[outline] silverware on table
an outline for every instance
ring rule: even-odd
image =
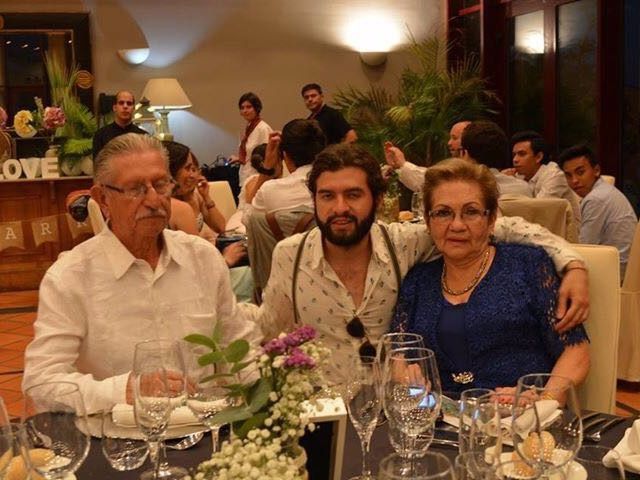
[[[624,417],[616,417],[611,419],[610,419],[604,423],[595,431],[588,434],[584,434],[583,437],[584,440],[595,442],[599,442],[603,433],[624,420]]]
[[[195,445],[202,440],[203,436],[204,436],[204,432],[196,432],[186,436],[176,443],[172,444],[165,441],[165,446],[170,449],[177,450],[185,450]]]

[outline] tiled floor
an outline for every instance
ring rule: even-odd
[[[24,349],[33,336],[33,325],[36,315],[36,308],[38,299],[37,291],[0,293],[0,395],[3,399],[11,416],[19,417],[22,397],[21,388]],[[617,414],[625,416],[640,415],[640,383],[619,382],[617,394]]]

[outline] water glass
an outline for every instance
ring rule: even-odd
[[[125,471],[137,469],[144,463],[148,455],[148,448],[145,441],[128,438],[114,422],[113,419],[111,409],[101,412],[101,446],[103,454],[113,469],[120,471]]]
[[[588,472],[589,476],[599,480],[625,480],[625,473],[620,454],[616,451],[607,447],[593,445],[585,446],[583,444],[576,457],[577,463],[583,466]],[[605,456],[608,458],[603,462]]]
[[[568,378],[551,374],[531,374],[521,377],[517,382],[515,402],[517,408],[513,408],[512,437],[514,446],[522,458],[530,464],[535,464],[545,472],[553,472],[572,461],[581,446],[582,430],[581,411],[573,382]]]
[[[494,390],[483,388],[471,388],[461,392],[459,404],[459,453],[463,454],[471,450],[470,447],[471,420],[473,417],[473,413],[478,403],[478,399],[488,394],[492,394]]]
[[[0,479],[24,478],[28,478],[28,472],[32,469],[31,458],[28,454],[28,443],[24,426],[20,424],[14,424],[4,423],[0,425]],[[47,456],[54,455],[50,452],[46,452]]]
[[[396,454],[392,454],[386,457],[380,462],[378,480],[455,480],[456,478],[450,461],[445,455],[435,452],[426,452],[424,456],[411,460],[411,472],[406,472],[406,460]]]
[[[23,403],[22,420],[25,430],[29,449],[38,448],[50,450],[53,455],[45,456],[38,462],[33,462],[33,470],[46,479],[61,479],[74,472],[81,466],[88,454],[90,445],[89,429],[83,400],[78,387],[75,383],[67,382],[47,382],[30,387],[25,391]]]
[[[424,222],[424,203],[423,199],[424,197],[422,191],[418,192],[413,192],[412,196],[411,205],[411,210],[413,214],[413,220],[419,222]]]
[[[471,451],[457,455],[454,464],[457,480],[485,480],[489,474],[491,466],[485,461],[484,453]]]

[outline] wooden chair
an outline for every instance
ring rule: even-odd
[[[621,291],[621,316],[620,337],[618,349],[619,356],[618,371],[618,378],[633,382],[640,382],[640,222],[635,230]]]
[[[209,183],[209,196],[215,203],[218,209],[224,217],[227,222],[237,208],[230,185],[227,181],[213,181]]]
[[[578,233],[578,227],[575,222],[574,215],[571,205],[566,199],[558,198],[529,198],[521,196],[505,196],[500,196],[499,203],[499,210],[503,216],[519,216],[532,223],[536,223],[546,228],[553,233],[566,239],[570,242],[577,243],[579,238]]]
[[[585,382],[578,389],[581,408],[615,414],[616,374],[618,364],[618,342],[620,327],[619,253],[615,247],[598,245],[576,245],[572,247],[584,258],[589,270],[590,314],[585,326],[590,339],[591,368]]]

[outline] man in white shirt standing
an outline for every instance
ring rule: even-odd
[[[570,188],[564,175],[557,163],[551,161],[546,142],[540,134],[534,131],[523,131],[513,135],[511,140],[514,168],[504,170],[503,173],[509,175],[517,175],[529,183],[534,197],[539,198],[565,198],[571,205],[578,226],[580,223],[580,209],[577,197]]]
[[[306,234],[294,235],[279,242],[273,253],[272,271],[257,318],[265,337],[292,329],[298,323],[311,325],[318,330],[320,339],[333,351],[330,373],[332,380],[339,381],[355,355],[372,351],[382,334],[388,331],[401,280],[415,263],[435,258],[439,255],[424,225],[394,223],[387,226],[375,220],[375,211],[386,188],[378,163],[368,152],[357,146],[340,144],[329,146],[316,157],[308,181],[313,197],[317,227]],[[585,320],[588,313],[588,288],[584,267],[567,243],[537,225],[528,224],[519,218],[502,218],[497,221],[494,234],[498,240],[533,243],[543,246],[552,257],[558,270],[565,273],[556,315],[563,319],[557,326],[561,331]],[[567,311],[567,298],[571,298],[571,306]]]
[[[638,220],[631,204],[621,191],[600,178],[600,166],[591,149],[584,145],[578,145],[567,149],[560,154],[559,161],[570,186],[582,199],[580,203],[582,219],[579,238],[581,243],[614,246],[619,250],[620,260],[621,282],[623,279],[630,250]]]
[[[136,343],[149,339],[169,338],[178,340],[191,333],[211,334],[216,322],[221,322],[225,343],[243,337],[256,346],[261,338],[255,327],[240,314],[230,286],[228,269],[222,257],[213,245],[200,237],[166,229],[171,207],[170,200],[173,184],[168,167],[168,155],[156,138],[131,133],[114,138],[100,152],[95,161],[94,182],[91,193],[107,218],[108,226],[101,233],[77,246],[54,263],[45,275],[40,286],[38,311],[33,342],[26,348],[23,389],[47,381],[69,381],[78,384],[88,412],[93,413],[132,400],[132,384],[130,375]]]

